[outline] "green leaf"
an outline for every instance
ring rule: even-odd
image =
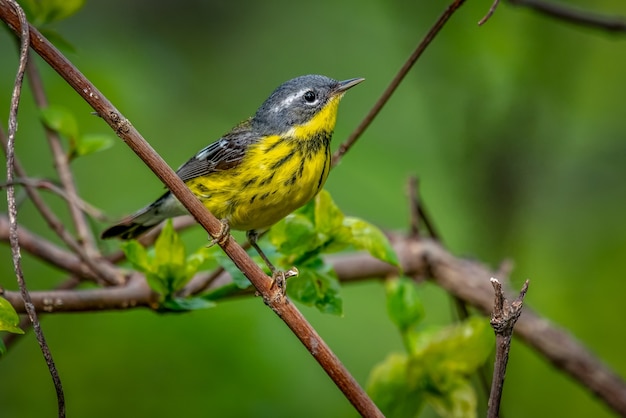
[[[67,137],[71,143],[78,137],[79,133],[77,121],[72,112],[62,106],[56,105],[51,105],[41,110],[41,117],[44,124],[49,128]]]
[[[121,243],[121,248],[125,255],[128,261],[132,264],[134,268],[140,271],[145,273],[151,271],[151,261],[146,250],[138,241],[134,240],[130,240]]]
[[[299,213],[292,213],[271,228],[268,234],[269,241],[274,245],[277,251],[285,255],[289,255],[288,260],[284,260],[286,264],[293,264],[294,260],[299,257],[308,252],[313,248],[320,246],[315,227],[311,219],[304,215]]]
[[[204,265],[208,269],[216,267],[218,265],[209,248],[205,246],[203,246],[193,253],[186,258],[185,275],[191,279],[200,269]]]
[[[361,219],[350,217],[346,217],[343,221],[343,225],[350,229],[351,233],[350,243],[357,249],[366,250],[374,257],[393,265],[399,267],[399,262],[396,254],[387,238],[380,229],[369,223]]]
[[[17,313],[9,301],[2,297],[0,297],[0,331],[7,331],[12,333],[21,334],[25,332],[18,327],[19,321],[19,317]]]
[[[341,228],[344,217],[342,212],[332,199],[329,192],[322,189],[314,199],[315,204],[314,207],[315,225],[318,232],[324,234],[333,236],[334,232]]]
[[[387,418],[397,418],[416,417],[423,407],[424,403],[424,393],[420,379],[409,376],[411,368],[409,358],[405,354],[392,353],[387,357],[385,361],[377,365],[372,371],[370,375],[367,390],[372,399],[384,414]]]
[[[330,266],[324,264],[322,260],[318,258],[307,265],[299,267],[299,273],[297,277],[290,278],[287,283],[287,289],[290,297],[308,306],[314,306],[323,313],[328,313],[338,315],[342,315],[343,311],[342,300],[340,294],[340,285],[335,273]]]
[[[86,134],[79,137],[76,145],[75,152],[75,156],[83,156],[102,151],[109,148],[114,144],[114,140],[112,136],[107,134]]]
[[[211,308],[217,304],[202,297],[192,297],[190,298],[177,298],[167,299],[160,305],[164,310],[178,312],[185,312],[195,310]]]
[[[438,415],[445,418],[473,418],[477,417],[477,396],[475,391],[468,379],[456,379],[453,387],[448,391],[442,393],[437,391],[429,391],[425,393],[426,400],[433,408]]]
[[[245,289],[251,286],[250,282],[247,278],[237,267],[232,261],[218,246],[208,248],[213,256],[219,265],[223,267],[225,271],[231,275],[233,282],[239,289]]]
[[[448,326],[434,333],[421,333],[423,341],[417,345],[418,349],[414,353],[421,355],[431,370],[439,369],[437,373],[442,375],[451,373],[469,375],[478,369],[489,357],[494,347],[495,337],[486,317],[473,316],[460,323]]]
[[[155,243],[154,271],[159,279],[164,282],[166,289],[168,289],[167,294],[172,293],[183,287],[190,278],[186,273],[186,251],[183,243],[179,236],[174,229],[171,219],[168,219]]]
[[[493,349],[495,338],[489,324],[489,320],[483,317],[471,317],[460,323],[437,329],[423,330],[419,332],[409,332],[405,335],[411,356],[421,363],[430,377],[430,384],[434,391],[443,392],[450,391],[460,376],[468,376],[474,372],[487,361]]]
[[[414,327],[423,319],[425,314],[423,304],[416,285],[411,279],[401,277],[386,281],[387,303],[387,310],[391,319],[400,330],[403,335],[409,328]]]
[[[65,19],[74,14],[84,6],[86,0],[24,0],[19,3],[21,3],[30,20],[37,26]]]
[[[145,275],[146,281],[150,288],[155,292],[162,296],[167,295],[171,293],[171,289],[168,285],[167,280],[164,280],[162,276],[159,274],[151,272],[146,272]],[[159,300],[164,300],[164,297]]]

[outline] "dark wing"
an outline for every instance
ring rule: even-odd
[[[207,175],[213,172],[227,170],[236,167],[242,161],[249,146],[259,140],[259,135],[255,134],[251,131],[249,122],[247,121],[239,125],[219,140],[209,145],[200,151],[177,170],[177,174],[184,182],[194,178]]]

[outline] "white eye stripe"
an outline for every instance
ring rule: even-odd
[[[296,100],[300,98],[307,92],[311,90],[312,89],[307,88],[299,91],[287,97],[282,101],[271,108],[271,111],[275,112],[279,112],[283,109],[288,107],[289,106]],[[311,104],[313,103],[315,102],[311,102]]]

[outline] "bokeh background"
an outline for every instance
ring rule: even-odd
[[[503,3],[485,27],[476,26],[491,2],[467,1],[436,39],[368,131],[331,174],[326,187],[343,210],[390,230],[407,230],[406,178],[417,174],[424,200],[451,251],[497,266],[504,259],[514,260],[513,285],[532,279],[526,303],[576,336],[619,374],[626,375],[625,338],[622,304],[626,285],[626,185],[626,36],[573,26]],[[76,48],[66,54],[132,122],[174,168],[251,113],[279,83],[298,75],[316,72],[340,79],[365,76],[366,82],[348,93],[342,103],[334,140],[335,147],[356,126],[435,19],[447,5],[446,1],[321,0],[316,2],[170,1],[132,1],[89,1],[77,15],[53,26]],[[65,386],[69,417],[204,416],[235,417],[355,417],[353,409],[286,327],[256,298],[221,303],[217,308],[180,315],[161,315],[145,310],[47,316],[42,323]],[[365,385],[369,371],[390,352],[402,350],[401,340],[386,315],[383,285],[372,281],[343,287],[345,316],[326,316],[304,306],[302,310],[360,382]],[[605,406],[522,344],[515,341],[507,374],[503,411],[508,418],[535,416],[612,417]],[[162,185],[124,144],[117,140],[112,149],[76,160],[73,166],[83,198],[117,218],[158,197]],[[36,342],[29,334],[0,361],[0,417],[39,417],[55,415],[55,393]],[[18,154],[32,177],[55,176],[30,93],[26,91],[21,107]],[[54,72],[40,65],[51,102],[69,108],[78,116],[81,132],[108,133],[109,129]],[[17,61],[14,41],[7,31],[0,32],[0,114],[5,125]],[[451,301],[440,289],[428,284],[422,287],[430,325],[450,322]],[[64,275],[24,255],[25,273],[32,289],[49,288],[62,280]],[[626,16],[626,3],[616,0],[588,2],[572,1],[567,3]],[[15,289],[8,246],[0,247],[0,284]],[[20,222],[47,237],[51,236],[28,202],[21,209]],[[197,229],[186,236],[190,249],[205,243],[206,235]],[[62,212],[64,204],[52,196],[51,204]]]

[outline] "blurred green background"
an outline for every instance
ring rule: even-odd
[[[405,230],[409,220],[404,186],[408,175],[419,175],[424,200],[451,251],[497,266],[504,258],[514,260],[513,283],[517,288],[526,277],[532,279],[527,304],[567,329],[621,375],[626,375],[621,304],[626,286],[626,222],[626,140],[626,38],[566,24],[503,3],[485,27],[476,26],[491,2],[468,1],[447,25],[364,136],[331,175],[326,186],[345,213],[364,218],[386,229]],[[250,114],[279,83],[300,74],[321,73],[335,78],[366,77],[366,81],[343,99],[334,140],[335,147],[357,124],[446,5],[446,1],[321,0],[316,2],[90,1],[77,15],[54,26],[77,50],[66,55],[116,105],[174,168]],[[202,416],[237,417],[355,417],[353,409],[286,327],[256,297],[219,304],[218,308],[179,315],[159,315],[145,310],[47,316],[42,323],[65,386],[69,417]],[[373,281],[344,287],[345,317],[339,318],[301,309],[359,381],[364,385],[370,369],[390,352],[402,350],[401,339],[386,316],[383,286]],[[519,342],[515,342],[507,375],[503,411],[507,418],[535,416],[613,416],[606,407]],[[158,196],[163,186],[122,142],[112,148],[73,162],[82,197],[114,217],[129,213]],[[0,363],[0,417],[42,417],[56,414],[54,390],[33,335],[23,338]],[[54,176],[54,171],[28,88],[21,105],[17,153],[32,177]],[[64,105],[78,116],[82,132],[106,133],[110,130],[68,86],[39,60],[51,103]],[[17,59],[13,37],[0,32],[0,114],[5,125]],[[430,284],[422,287],[430,324],[449,323],[452,310],[448,296]],[[50,288],[64,276],[24,254],[25,272],[31,289]],[[19,222],[47,237],[51,236],[28,202],[20,209]],[[0,283],[15,288],[8,246],[1,246]],[[626,15],[626,3],[617,0],[593,1],[592,9]],[[190,248],[204,244],[206,235],[197,228],[186,237]],[[64,204],[52,196],[51,204],[62,212]]]

